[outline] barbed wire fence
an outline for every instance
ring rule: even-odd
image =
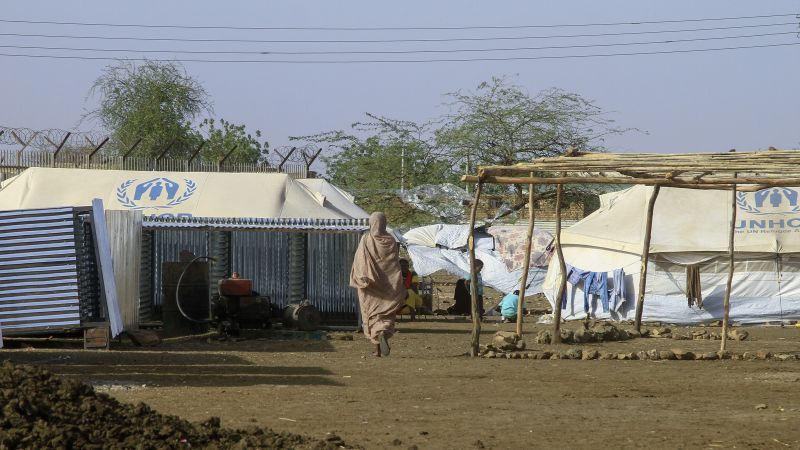
[[[137,139],[128,150],[110,152],[106,146],[110,138],[106,133],[98,131],[70,131],[56,128],[37,130],[26,128],[0,126],[0,179],[5,179],[32,167],[50,167],[119,170],[226,172],[286,173],[299,178],[317,175],[310,169],[324,151],[311,144],[295,146],[284,146],[275,148],[261,162],[227,162],[236,148],[230,150],[216,161],[198,158],[203,142],[189,158],[175,158],[167,155],[169,146],[156,157],[136,156],[137,147],[142,139]]]

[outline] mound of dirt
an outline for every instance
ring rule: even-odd
[[[16,365],[6,360],[0,367],[0,449],[37,448],[121,449],[126,448],[149,449],[194,448],[222,449],[227,448],[312,449],[317,450],[349,448],[340,438],[333,436],[324,441],[288,433],[278,433],[268,429],[249,427],[244,430],[221,429],[220,418],[212,418],[203,423],[195,424],[173,416],[159,414],[143,403],[135,405],[121,403],[105,394],[95,392],[92,387],[75,380],[61,378],[42,368],[29,365]]]

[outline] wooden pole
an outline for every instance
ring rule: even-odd
[[[556,233],[555,238],[557,255],[559,259],[560,269],[560,279],[558,291],[554,303],[554,326],[552,343],[557,344],[561,343],[560,326],[561,318],[562,300],[566,290],[566,282],[567,278],[566,269],[566,265],[563,254],[563,250],[561,244],[561,218],[560,207],[563,188],[563,184],[558,184],[556,196]]]
[[[727,280],[726,289],[724,300],[724,305],[720,351],[725,351],[729,324],[729,320],[730,298],[732,286],[732,282],[734,271],[734,250],[735,226],[737,213],[736,192],[737,192],[735,184],[732,189],[732,214],[729,232],[729,268]]]
[[[517,310],[516,332],[517,336],[522,337],[523,307],[529,269],[530,257],[532,249],[532,238],[534,229],[535,215],[534,209],[535,195],[535,185],[531,184],[529,187],[528,210],[529,214],[529,222],[527,230],[526,251],[521,277]]]
[[[470,355],[476,358],[479,354],[479,341],[481,326],[481,319],[478,305],[477,278],[477,273],[475,263],[475,254],[474,231],[478,205],[480,198],[483,183],[479,182],[476,190],[473,204],[471,209],[469,225],[469,237],[468,244],[470,267],[470,282],[471,308],[473,327],[471,340]]]
[[[636,306],[635,321],[635,328],[638,333],[641,329],[641,321],[643,309],[643,305],[646,287],[647,271],[652,230],[652,225],[654,206],[660,190],[660,185],[655,185],[648,203],[644,239],[641,258],[641,266],[640,273],[639,288]]]
[[[557,177],[521,177],[487,176],[483,179],[485,183],[500,184],[605,184],[634,185],[660,185],[666,187],[673,187],[703,189],[730,189],[733,184],[747,184],[760,185],[755,187],[748,187],[748,190],[755,191],[772,186],[800,186],[800,178],[796,177],[754,176],[734,180],[730,177],[710,179],[677,177],[671,178],[655,178],[651,177],[645,178],[610,176],[589,176]],[[471,176],[462,176],[462,182],[475,182],[479,177]],[[739,187],[738,192],[747,190]]]

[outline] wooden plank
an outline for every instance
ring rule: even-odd
[[[489,175],[481,177],[468,175],[462,177],[461,181],[469,183],[482,179],[487,183],[496,184],[606,184],[633,185],[659,185],[666,187],[720,189],[728,189],[734,184],[758,185],[751,187],[737,189],[741,191],[754,191],[773,186],[800,186],[800,177],[768,177],[758,176],[742,177],[737,179],[730,177],[710,179],[676,178],[641,178],[591,175],[562,177],[518,177],[496,176]]]
[[[107,325],[104,324],[100,326],[84,328],[84,349],[110,349],[110,332]]]

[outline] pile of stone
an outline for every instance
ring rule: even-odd
[[[561,342],[567,344],[575,344],[605,342],[618,341],[624,341],[639,336],[639,334],[621,329],[611,324],[605,323],[598,323],[586,329],[570,330],[561,330]],[[538,344],[551,344],[553,340],[552,330],[541,330],[535,339]]]
[[[744,360],[769,360],[784,361],[800,359],[797,354],[774,354],[768,351],[736,353],[728,352],[693,352],[678,348],[667,350],[652,349],[648,351],[617,353],[594,350],[587,350],[579,348],[571,348],[563,352],[557,351],[501,352],[487,351],[481,355],[487,358],[525,359],[552,360],[691,360],[716,360],[721,359]]]
[[[205,422],[197,424],[172,416],[158,414],[142,402],[137,405],[123,404],[102,393],[96,393],[93,388],[76,380],[64,379],[36,366],[17,365],[5,360],[0,369],[0,448],[99,448],[109,449],[138,448],[142,449],[189,448],[320,449],[350,448],[339,438],[333,435],[324,441],[288,433],[278,433],[268,429],[252,427],[242,430],[221,428],[220,419],[212,417]]]
[[[687,333],[683,333],[664,327],[647,330],[646,335],[650,337],[658,337],[676,340],[721,340],[721,333],[706,330],[694,331]],[[735,329],[728,332],[728,339],[741,341],[745,340],[749,337],[749,333],[746,330]]]
[[[498,331],[493,338],[492,343],[488,345],[480,347],[479,356],[494,357],[499,354],[501,355],[506,354],[510,355],[514,352],[525,350],[526,346],[525,342],[518,337],[515,332]]]

